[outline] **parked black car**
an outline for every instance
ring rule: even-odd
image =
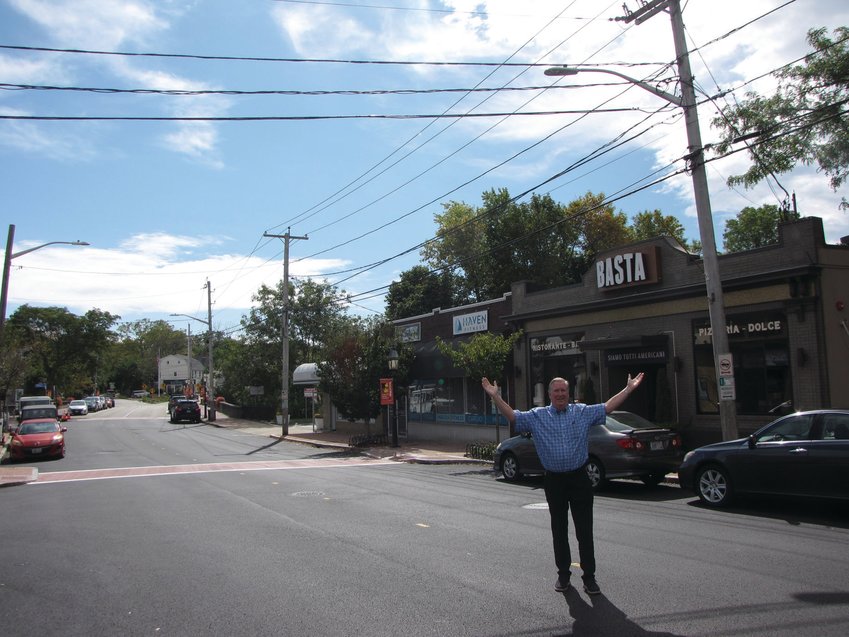
[[[625,411],[615,411],[607,415],[605,424],[591,427],[589,435],[589,459],[587,470],[594,489],[601,489],[608,479],[638,477],[648,486],[654,486],[660,483],[668,473],[676,471],[683,457],[682,440],[676,432],[659,426],[634,413]],[[509,481],[515,480],[524,475],[544,473],[531,434],[522,434],[503,441],[497,448],[494,455],[494,469],[501,472],[504,478]]]
[[[170,411],[170,423],[176,423],[185,420],[195,423],[201,422],[201,412],[199,403],[193,399],[184,398],[176,401]]]
[[[849,500],[849,411],[837,410],[816,410],[796,413],[777,419],[746,438],[703,446],[687,453],[679,470],[679,482],[681,487],[695,492],[703,503],[717,507],[729,505],[737,494],[750,494],[792,496]]]

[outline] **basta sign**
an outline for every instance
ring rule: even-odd
[[[598,260],[595,265],[597,288],[606,291],[632,286],[658,282],[660,278],[660,252],[658,246],[642,251],[635,251],[616,253]]]

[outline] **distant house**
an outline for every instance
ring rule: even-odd
[[[175,354],[162,357],[159,361],[159,375],[160,383],[166,393],[171,394],[184,393],[188,386],[192,393],[198,393],[200,386],[204,384],[206,370],[203,362],[194,358],[189,359],[186,355]]]

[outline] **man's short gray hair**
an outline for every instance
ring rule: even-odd
[[[569,383],[565,378],[559,377],[555,377],[549,382],[548,389],[550,393],[552,386],[555,382],[561,381],[564,382],[569,388]]]

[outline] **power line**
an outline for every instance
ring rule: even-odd
[[[354,65],[401,66],[470,67],[493,67],[512,66],[521,67],[534,66],[526,63],[474,62],[428,61],[374,60],[343,59],[335,58],[289,58],[250,56],[233,56],[171,53],[114,51],[11,45],[0,44],[0,49],[82,55],[184,59],[281,63],[349,64]],[[540,63],[535,66],[549,66],[549,63],[544,64]]]
[[[416,119],[449,119],[521,116],[564,115],[574,114],[632,112],[646,110],[636,107],[610,109],[578,109],[547,111],[437,114],[360,114],[338,115],[302,115],[280,116],[77,116],[23,115],[0,115],[1,120],[42,121],[178,121],[201,122],[243,122],[266,121],[304,121],[366,119],[378,120],[383,119],[397,120]]]
[[[126,94],[176,96],[202,96],[215,95],[238,96],[364,96],[405,95],[420,95],[450,93],[483,93],[540,91],[552,89],[573,89],[577,87],[565,85],[557,86],[548,85],[517,87],[504,86],[500,87],[448,88],[420,89],[374,89],[360,90],[348,89],[326,90],[286,90],[270,89],[248,90],[224,89],[201,89],[195,90],[183,89],[127,88],[65,86],[0,83],[0,90],[18,91],[19,90],[77,92],[99,94]],[[625,83],[623,82],[606,82],[590,85],[581,86],[606,86]]]

